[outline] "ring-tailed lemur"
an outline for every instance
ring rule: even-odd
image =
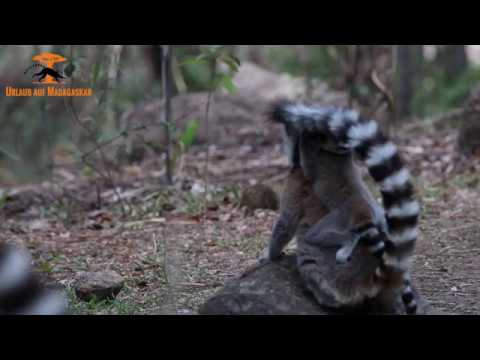
[[[351,245],[340,249],[335,256],[341,262],[349,257],[358,241],[367,245],[373,253],[382,259],[376,271],[378,278],[392,277],[393,273],[402,275],[404,289],[402,297],[409,313],[416,313],[416,304],[410,284],[408,265],[417,237],[417,226],[420,208],[415,198],[408,171],[404,166],[396,148],[381,132],[376,121],[362,119],[355,111],[339,108],[314,106],[286,101],[273,104],[270,116],[273,121],[284,124],[287,132],[287,139],[292,150],[302,139],[305,145],[300,145],[302,166],[308,178],[313,175],[314,190],[320,201],[332,211],[340,207],[346,200],[350,201],[339,216],[349,220],[342,225],[351,226],[349,233],[344,235],[341,239],[350,239]],[[364,185],[348,155],[355,152],[366,164],[373,179],[380,185],[385,211],[379,206],[375,206],[376,202]],[[307,236],[312,242],[325,241],[325,233],[314,234],[323,228],[313,227]],[[335,220],[328,223],[331,227],[339,222]],[[371,211],[360,208],[363,206],[370,207]],[[329,163],[330,168],[325,168],[325,163]],[[340,181],[344,184],[335,184]]]
[[[66,298],[59,291],[48,289],[43,286],[39,278],[32,272],[31,259],[27,252],[6,244],[0,244],[0,315],[60,315],[66,313]]]

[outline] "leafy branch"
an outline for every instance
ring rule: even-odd
[[[211,76],[207,98],[205,113],[206,148],[206,156],[204,168],[204,182],[205,186],[204,197],[204,211],[206,210],[209,191],[208,192],[209,184],[208,171],[210,156],[210,144],[209,121],[211,102],[214,92],[219,88],[223,88],[231,94],[235,92],[236,88],[233,82],[233,76],[238,70],[241,64],[238,58],[231,54],[221,45],[200,46],[201,53],[194,57],[187,58],[181,65],[192,64],[198,64],[205,63],[210,65],[211,69]],[[217,68],[221,63],[227,66],[229,70],[227,73],[218,73]]]

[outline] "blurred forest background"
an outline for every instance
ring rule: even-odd
[[[325,105],[350,106],[377,120],[399,145],[415,178],[423,208],[422,235],[414,265],[420,289],[436,307],[465,314],[480,313],[479,209],[480,129],[480,45],[20,45],[1,45],[0,50],[0,216],[0,240],[17,242],[31,249],[41,271],[70,289],[76,313],[194,313],[199,305],[227,281],[254,263],[267,242],[278,207],[278,196],[289,167],[281,145],[281,129],[265,122],[264,112],[270,101],[282,97],[311,101]],[[64,87],[93,87],[92,97],[5,97],[5,87],[37,87],[26,69],[32,65],[32,56],[44,52],[59,54],[68,60],[55,66],[65,77]],[[79,301],[73,292],[77,272],[113,269],[125,279],[124,288],[114,302]]]
[[[249,73],[251,64],[279,76],[291,76],[290,89],[257,89],[251,93],[250,107],[257,106],[255,92],[270,91],[275,95],[289,95],[329,103],[324,94],[330,92],[342,92],[348,96],[338,105],[350,105],[376,116],[390,127],[398,123],[425,121],[461,108],[480,82],[480,48],[476,45],[274,45],[231,45],[227,46],[170,46],[171,53],[168,62],[168,96],[180,98],[185,94],[229,93],[236,97],[235,75],[238,75],[240,90],[245,94],[266,79],[268,73]],[[149,148],[161,153],[165,151],[161,125],[162,105],[158,104],[157,120],[150,116],[149,123],[140,124],[140,118],[146,114],[137,115],[133,126],[130,112],[142,102],[146,108],[148,103],[165,96],[162,68],[163,54],[161,45],[107,45],[91,46],[64,45],[0,46],[0,72],[2,86],[29,86],[31,80],[23,71],[31,64],[30,57],[43,51],[58,53],[66,57],[67,61],[58,65],[69,77],[67,84],[94,88],[94,97],[81,99],[2,97],[0,107],[0,182],[9,184],[43,178],[59,163],[55,161],[63,155],[77,161],[96,146],[110,140],[106,151],[120,150],[128,158]],[[193,144],[203,143],[204,137],[197,136],[198,128],[203,127],[196,113],[189,115],[174,110],[171,120],[173,143],[184,135]],[[148,140],[142,134],[141,125],[149,128]],[[136,137],[137,147],[124,139]],[[246,62],[243,72],[238,73],[239,65]],[[122,160],[118,157],[108,159],[114,162]]]

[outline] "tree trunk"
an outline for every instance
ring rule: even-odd
[[[468,156],[480,154],[480,86],[478,85],[472,89],[470,97],[463,108],[461,116],[459,120],[461,121],[462,125],[459,132],[458,141],[458,146],[461,152]]]
[[[109,45],[109,52],[110,62],[107,69],[108,86],[108,90],[106,110],[106,115],[105,124],[106,128],[110,133],[114,133],[118,128],[118,123],[116,107],[114,96],[114,92],[117,86],[117,82],[120,66],[120,59],[123,45]]]
[[[149,60],[151,68],[152,76],[156,82],[162,83],[163,76],[162,74],[164,54],[163,53],[163,45],[148,45],[146,49],[147,56]],[[169,81],[169,91],[172,96],[176,95],[178,92],[174,81]],[[169,65],[168,70],[170,79],[173,79],[172,69]],[[173,54],[170,55],[173,57]]]
[[[398,119],[404,119],[412,114],[411,106],[415,88],[422,78],[423,62],[423,45],[397,45],[395,53],[396,72],[395,77],[395,96],[397,112]]]
[[[457,80],[460,76],[464,74],[468,66],[468,62],[466,50],[466,45],[445,45],[439,55],[439,64],[444,68],[446,76],[447,81],[453,81]]]
[[[166,135],[167,146],[166,147],[166,176],[168,184],[172,186],[173,182],[172,165],[171,158],[172,154],[171,153],[171,133],[172,129],[171,125],[171,96],[172,98],[171,89],[172,89],[171,84],[172,83],[171,62],[172,57],[171,55],[173,46],[169,45],[161,45],[162,53],[162,75],[163,95],[165,103],[163,118],[165,123]]]

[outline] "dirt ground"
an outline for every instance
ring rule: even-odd
[[[33,253],[38,268],[53,280],[57,280],[68,289],[76,272],[86,270],[113,269],[126,278],[126,285],[116,300],[110,303],[85,303],[77,301],[71,289],[69,291],[73,313],[82,314],[190,314],[229,279],[238,276],[253,263],[267,242],[276,213],[269,210],[257,210],[253,216],[247,217],[236,205],[241,188],[253,180],[274,179],[268,183],[279,191],[282,177],[286,172],[285,160],[277,147],[268,146],[254,152],[230,149],[223,158],[212,161],[211,185],[215,193],[207,214],[200,214],[204,195],[194,195],[180,187],[166,191],[156,176],[157,161],[151,161],[141,167],[126,168],[120,179],[123,195],[133,194],[129,204],[132,211],[128,216],[121,215],[118,205],[106,205],[100,210],[91,211],[82,207],[74,201],[57,203],[31,205],[27,211],[9,215],[2,225],[1,240],[12,241],[27,246]],[[437,134],[424,134],[408,140],[403,149],[409,156],[409,163],[421,178],[417,185],[423,204],[421,234],[415,258],[414,275],[420,291],[436,308],[450,313],[465,314],[480,314],[480,240],[478,178],[476,174],[477,165],[464,166],[455,158],[453,146],[454,138]],[[79,199],[87,199],[94,190],[90,184],[81,180],[70,180],[63,183],[40,185],[19,191],[33,197],[58,188],[68,188]],[[202,162],[203,153],[193,154],[186,159],[190,171]],[[112,193],[105,187],[102,197],[108,198]]]

